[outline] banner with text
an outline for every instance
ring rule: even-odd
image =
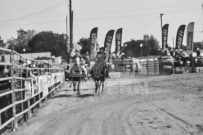
[[[168,33],[168,30],[169,24],[165,24],[162,28],[162,49],[168,48],[167,47]]]
[[[120,53],[121,46],[122,42],[122,28],[120,28],[116,31],[115,40],[115,54],[119,55]]]
[[[187,37],[186,42],[187,48],[188,50],[192,50],[193,48],[193,41],[194,27],[194,22],[192,22],[188,24],[187,28],[186,39]]]
[[[178,29],[176,37],[176,47],[174,48],[178,49],[182,49],[182,45],[184,34],[185,29],[185,25],[181,25]]]
[[[116,30],[112,30],[108,31],[108,33],[106,35],[104,43],[105,53],[109,56],[106,57],[109,62],[109,57],[111,53],[111,47],[114,34],[114,31]]]
[[[92,29],[90,35],[90,56],[91,60],[93,58],[94,48],[97,46],[95,46],[97,38],[97,34],[98,28],[96,27]]]

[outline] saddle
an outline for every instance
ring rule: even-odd
[[[70,68],[69,76],[72,77],[76,77],[85,78],[86,77],[85,72],[82,67],[83,66],[79,65],[76,64],[74,65]]]

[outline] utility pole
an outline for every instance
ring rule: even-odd
[[[74,17],[73,13],[74,13],[72,10],[71,15],[71,29],[72,41],[71,47],[73,50],[74,46],[73,41],[74,38],[73,33],[73,15]]]
[[[73,23],[72,18],[72,14],[73,16],[72,9],[72,2],[73,1],[69,0],[69,21],[70,29],[69,27],[70,34],[70,38],[69,51],[69,62],[70,64],[70,59],[71,55],[70,54],[72,50],[73,41],[72,38],[73,40],[73,35],[71,34],[73,34],[72,30],[73,30],[72,26],[73,27],[72,21]]]
[[[164,49],[163,46],[163,41],[162,37],[163,33],[162,28],[162,16],[165,14],[161,13],[160,15],[161,23],[161,37],[162,49]]]

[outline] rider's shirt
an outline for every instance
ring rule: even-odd
[[[105,70],[106,66],[106,61],[105,63],[106,55],[104,53],[98,52],[97,57],[96,55],[97,59],[97,60],[92,69],[94,78],[101,78],[104,73],[102,72]]]

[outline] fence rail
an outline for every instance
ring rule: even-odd
[[[0,133],[6,126],[11,125],[14,132],[16,129],[18,124],[19,118],[23,117],[26,122],[32,115],[33,110],[36,106],[41,107],[42,102],[47,100],[48,96],[53,95],[57,89],[59,89],[61,85],[64,81],[64,69],[59,66],[54,65],[54,67],[49,63],[43,61],[37,60],[32,60],[24,58],[18,53],[14,51],[0,47],[0,51],[9,55],[9,60],[1,62],[0,63],[1,68],[0,75]],[[3,76],[1,73],[7,68],[7,75]],[[14,60],[14,55],[18,56]],[[34,77],[29,75],[34,74]],[[36,65],[34,66],[31,65]]]

